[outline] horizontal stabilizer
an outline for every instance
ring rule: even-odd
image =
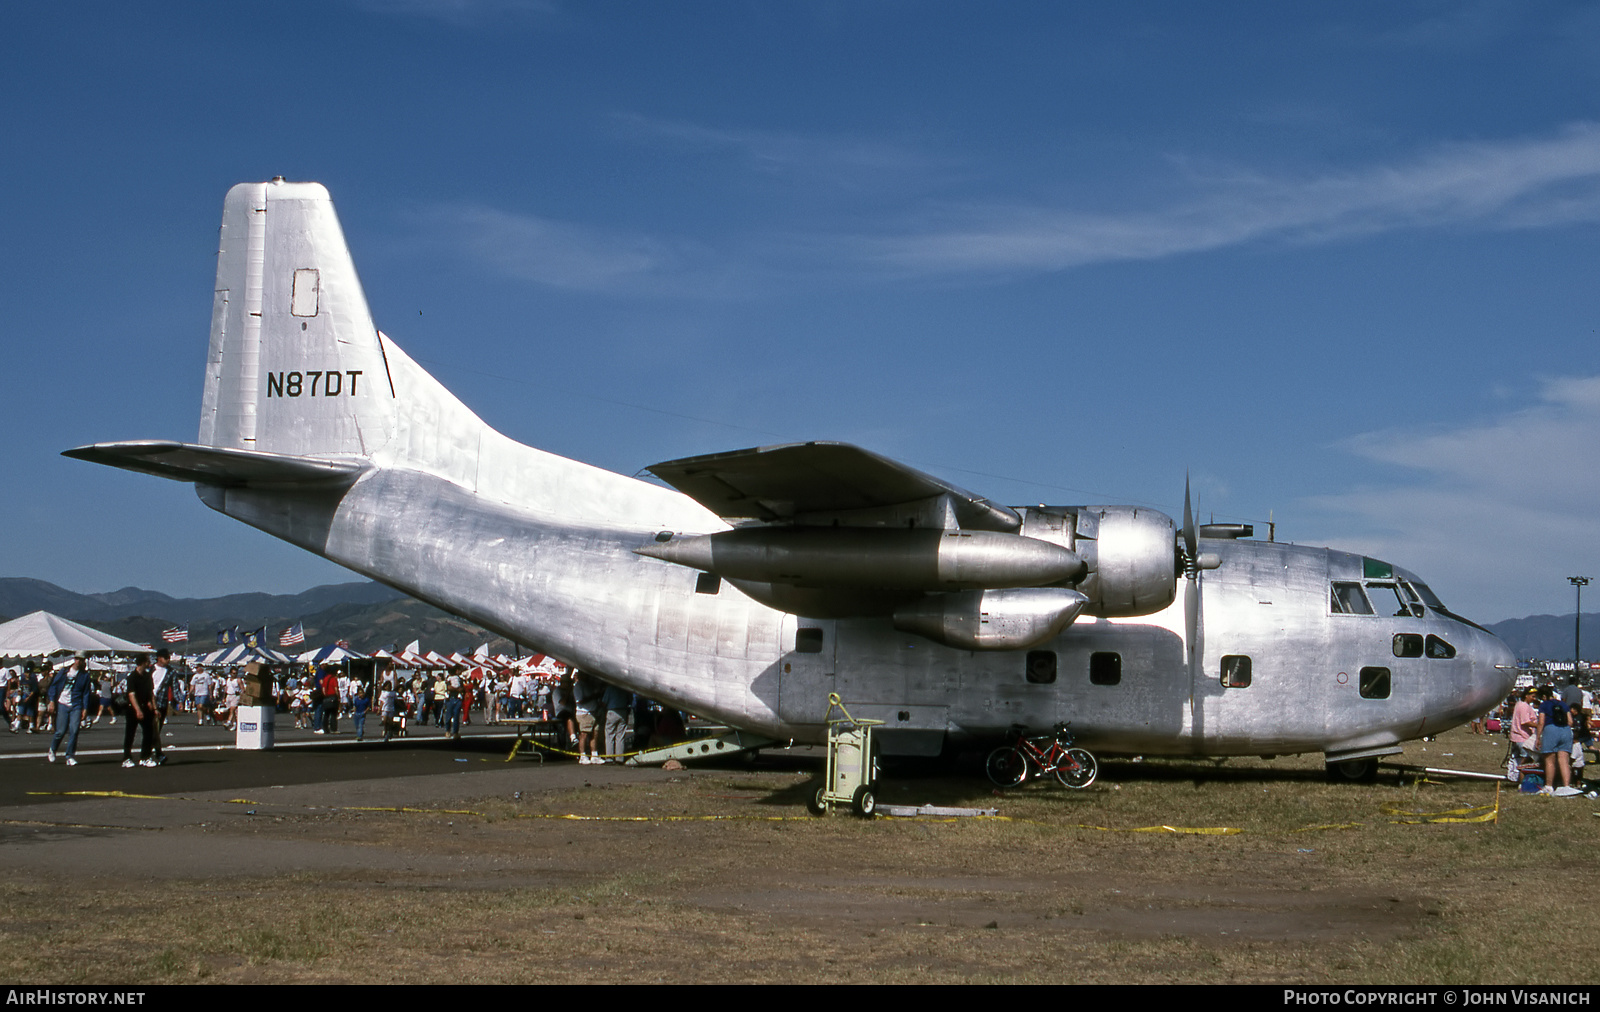
[[[171,479],[225,487],[320,487],[349,485],[371,465],[355,460],[337,460],[155,440],[97,443],[64,451],[65,456]]]
[[[774,524],[903,507],[946,497],[961,528],[1011,532],[1020,528],[1020,517],[1012,510],[898,462],[850,444],[835,442],[809,442],[747,449],[678,459],[652,465],[647,470],[727,520],[752,519]]]

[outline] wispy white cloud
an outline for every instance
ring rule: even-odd
[[[506,273],[538,283],[581,290],[725,297],[813,285],[1046,273],[1106,262],[1159,259],[1257,243],[1316,244],[1394,231],[1426,229],[1526,229],[1600,222],[1600,123],[1577,124],[1547,138],[1454,145],[1403,163],[1297,178],[1243,170],[1201,172],[1187,166],[1180,186],[1190,195],[1164,208],[1097,213],[1050,204],[1001,203],[976,199],[935,201],[929,191],[972,188],[970,177],[956,183],[955,161],[919,157],[909,149],[629,119],[627,128],[710,150],[725,150],[795,177],[856,179],[856,193],[835,200],[808,189],[803,216],[791,194],[768,207],[745,201],[737,218],[707,224],[704,236],[688,237],[665,230],[628,232],[478,206],[444,208],[438,215],[452,243]],[[883,188],[864,203],[859,195],[868,185]],[[834,223],[879,222],[868,231]]]
[[[714,297],[729,294],[730,282],[726,261],[701,244],[693,241],[598,227],[474,205],[448,205],[434,208],[425,215],[426,223],[446,244],[508,276],[559,289],[616,294],[653,295],[694,293]]]
[[[731,154],[742,164],[763,173],[801,179],[849,189],[887,186],[920,188],[949,180],[957,161],[911,144],[900,144],[883,138],[808,134],[789,131],[721,128],[683,121],[655,119],[635,114],[618,114],[612,120],[626,135],[646,142],[713,154]]]
[[[1294,180],[1247,172],[1194,181],[1195,197],[1165,209],[1114,214],[1086,212],[1045,205],[958,203],[927,213],[898,234],[857,237],[859,256],[885,270],[916,274],[1055,271],[1100,262],[1159,258],[1257,242],[1313,243],[1402,229],[1457,227],[1505,229],[1600,221],[1600,124],[1573,125],[1552,138],[1457,145],[1406,163]]]
[[[1547,379],[1533,404],[1472,426],[1427,432],[1388,431],[1363,435],[1348,442],[1347,449],[1371,460],[1405,469],[1411,473],[1390,485],[1316,497],[1310,504],[1342,518],[1343,544],[1413,568],[1463,600],[1457,609],[1492,620],[1561,607],[1565,575],[1599,575],[1600,545],[1595,534],[1600,505],[1600,376]]]

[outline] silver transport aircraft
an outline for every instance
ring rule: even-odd
[[[489,427],[375,327],[327,190],[281,179],[232,187],[225,200],[198,440],[101,443],[65,451],[73,457],[192,483],[206,506],[638,693],[776,740],[823,741],[829,693],[838,693],[854,715],[886,721],[878,740],[885,754],[926,755],[1001,738],[1010,728],[1070,723],[1078,743],[1110,753],[1205,757],[1323,753],[1333,776],[1366,777],[1405,741],[1435,734],[1490,710],[1513,686],[1512,654],[1492,633],[1450,612],[1419,577],[1387,562],[1335,550],[1256,540],[1246,525],[1195,524],[1186,492],[1183,524],[1158,511],[1130,505],[1008,507],[848,443],[812,441],[671,460],[649,468],[669,489],[524,446]]]

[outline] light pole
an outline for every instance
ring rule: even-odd
[[[1579,666],[1581,662],[1581,591],[1583,586],[1591,582],[1589,577],[1579,576],[1570,576],[1569,581],[1575,588],[1577,599],[1575,618],[1574,672],[1572,684],[1577,685],[1581,684],[1580,679]]]

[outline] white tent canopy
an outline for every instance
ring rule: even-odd
[[[265,646],[251,647],[245,643],[240,643],[214,651],[198,660],[199,664],[207,666],[224,665],[242,665],[254,662],[259,663],[284,665],[294,663],[294,658]]]
[[[65,651],[136,653],[150,651],[150,647],[118,638],[41,610],[0,625],[0,657],[26,657],[45,656]]]

